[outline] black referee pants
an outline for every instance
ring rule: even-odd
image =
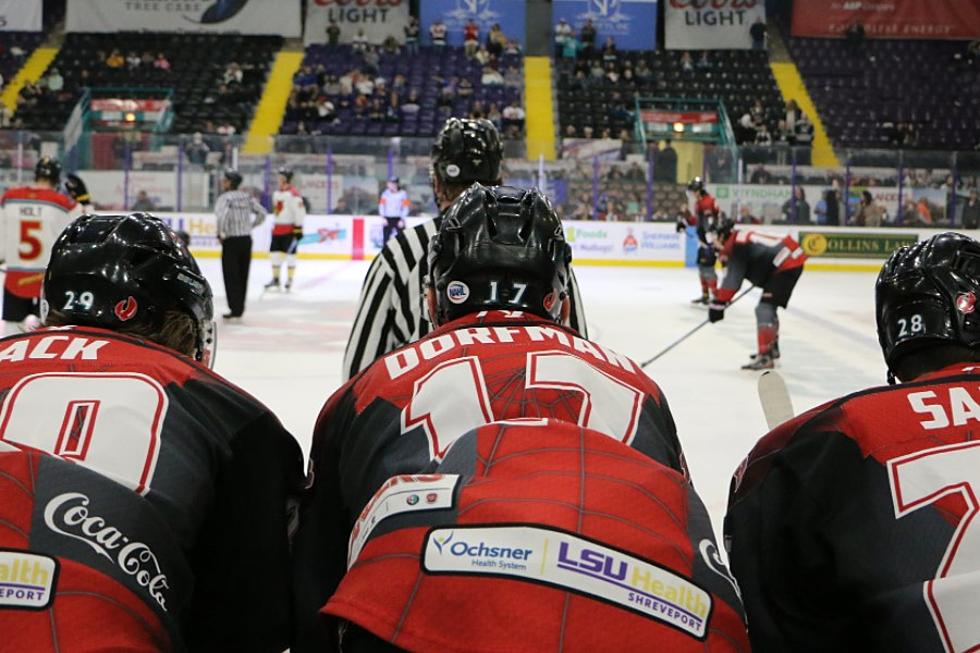
[[[228,305],[232,316],[241,316],[244,312],[249,270],[251,261],[252,241],[251,236],[226,237],[222,242],[222,269]]]

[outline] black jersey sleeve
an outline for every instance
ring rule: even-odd
[[[289,531],[298,499],[303,487],[302,456],[298,444],[271,413],[264,413],[242,429],[230,443],[229,462],[216,472],[218,478],[212,508],[191,557],[197,582],[195,588],[187,631],[190,649],[200,651],[264,651],[279,653],[288,646],[291,602]]]

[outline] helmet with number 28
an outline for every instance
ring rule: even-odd
[[[145,213],[134,213],[127,215],[82,215],[65,229],[54,244],[44,280],[42,310],[42,320],[54,314],[59,322],[144,334],[166,332],[166,322],[176,314],[193,322],[193,341],[185,352],[202,362],[213,364],[214,338],[212,290],[193,257],[176,233],[160,219]]]
[[[476,311],[491,309],[521,310],[557,321],[560,317],[570,274],[571,249],[565,239],[560,219],[547,198],[536,190],[525,190],[506,186],[490,187],[474,184],[456,200],[445,215],[439,231],[429,244],[429,284],[436,294],[436,317],[440,324]]]
[[[980,345],[980,306],[976,306],[980,298],[980,243],[966,236],[951,232],[937,235],[911,246],[902,247],[893,253],[883,266],[876,283],[876,312],[878,336],[886,362],[892,372],[901,357],[925,347],[940,345],[956,345],[971,349]]]

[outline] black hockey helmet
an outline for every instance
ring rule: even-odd
[[[493,123],[485,119],[471,119],[449,118],[438,135],[431,151],[432,169],[431,174],[441,182],[460,184],[478,183],[492,185],[500,183],[500,167],[503,156],[502,146],[499,134]]]
[[[229,181],[232,189],[238,189],[241,184],[243,180],[242,176],[237,170],[233,169],[226,169],[224,173],[224,178]]]
[[[68,226],[54,243],[43,286],[42,318],[55,309],[73,323],[116,330],[128,325],[143,326],[155,331],[163,326],[166,311],[174,309],[188,314],[197,324],[196,360],[213,364],[214,335],[212,290],[193,257],[177,234],[161,220],[147,213],[133,213],[126,215],[83,215]]]
[[[37,162],[35,168],[35,180],[45,179],[50,181],[55,184],[59,184],[62,171],[62,166],[58,160],[49,156],[42,156]]]
[[[438,320],[442,323],[476,311],[491,309],[508,309],[521,310],[557,321],[560,317],[562,299],[566,296],[572,251],[565,239],[560,219],[548,199],[537,190],[525,190],[506,186],[490,187],[474,184],[459,197],[448,210],[439,231],[429,244],[429,285],[436,291]]]
[[[977,304],[980,297],[980,242],[963,235],[947,231],[911,246],[903,247],[894,252],[882,267],[876,283],[876,318],[879,341],[890,373],[899,358],[917,349],[938,344],[952,344],[975,349],[980,343],[980,308]]]
[[[292,169],[286,166],[282,166],[278,168],[277,173],[278,175],[283,177],[286,179],[287,183],[291,183],[293,178],[294,173]]]
[[[690,180],[687,186],[688,191],[697,193],[705,190],[705,185],[703,180],[699,175]]]
[[[714,231],[719,242],[723,242],[728,239],[734,229],[736,222],[726,215],[718,218],[714,225],[710,230]]]

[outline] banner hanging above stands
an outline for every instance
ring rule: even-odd
[[[842,37],[850,25],[861,24],[867,38],[915,39],[980,39],[980,4],[974,0],[887,0],[861,1],[849,0],[807,0],[794,3],[792,22],[792,35],[806,37]]]
[[[601,47],[607,36],[613,36],[618,49],[637,50],[650,50],[656,48],[657,21],[657,0],[553,0],[553,26],[563,19],[574,28],[576,35],[590,18],[597,31],[596,47]]]
[[[694,50],[749,49],[753,46],[749,28],[758,21],[766,22],[765,0],[666,0],[665,11],[665,40],[667,49]]]
[[[401,44],[405,39],[404,28],[409,24],[409,0],[306,0],[306,19],[304,33],[304,43],[308,45],[326,42],[326,29],[332,19],[340,29],[340,43],[350,43],[359,30],[363,29],[369,43],[380,44],[389,36],[393,37]]]
[[[526,4],[525,0],[425,0],[420,3],[422,35],[422,43],[429,43],[429,25],[440,19],[447,27],[447,42],[451,45],[463,45],[463,28],[471,18],[479,28],[481,42],[485,40],[487,34],[493,24],[499,24],[504,34],[511,39],[515,39],[523,46],[525,42],[525,32]]]
[[[299,37],[301,33],[301,0],[222,0],[216,1],[106,0],[71,0],[67,3],[66,32],[107,32],[128,31],[233,33],[255,35],[279,35],[285,37]]]
[[[21,31],[38,32],[43,30],[43,0],[0,0],[0,31]]]

